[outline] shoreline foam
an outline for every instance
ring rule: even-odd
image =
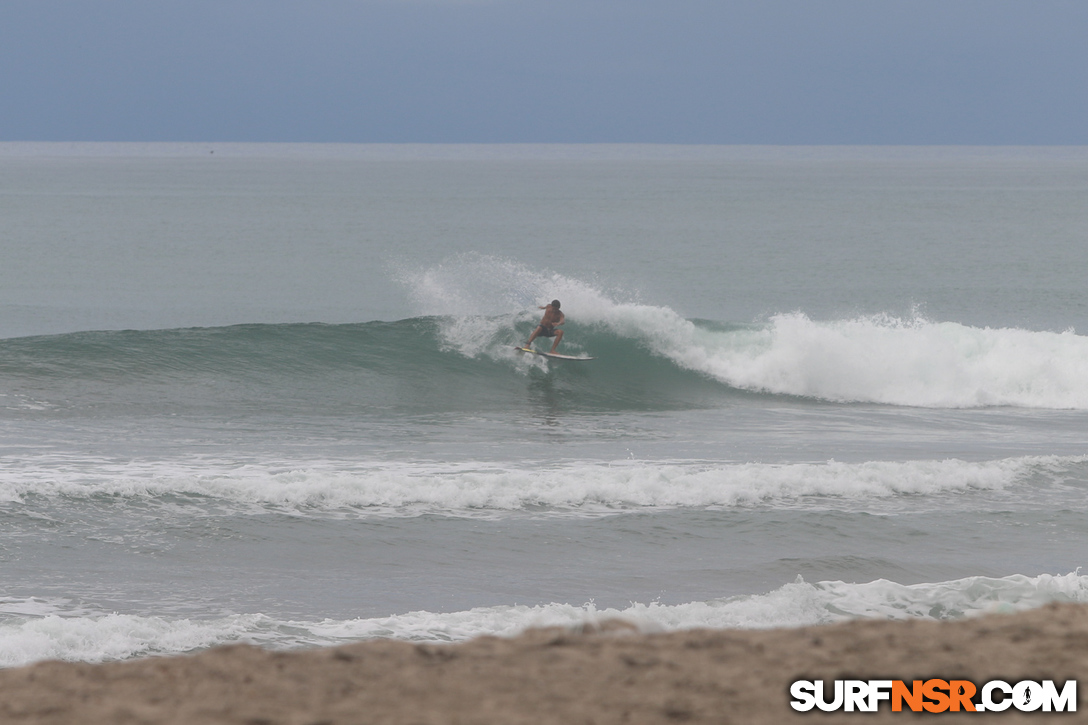
[[[1054,679],[1059,682],[1088,677],[1088,605],[1053,604],[1028,611],[947,622],[857,620],[840,624],[777,630],[700,630],[641,635],[617,619],[589,632],[555,628],[531,630],[515,638],[483,637],[457,645],[422,645],[385,640],[298,652],[274,652],[242,644],[218,648],[194,655],[93,665],[52,661],[0,672],[0,721],[22,725],[123,723],[295,724],[406,723],[740,723],[759,725],[816,717],[822,721],[907,721],[910,713],[892,713],[885,703],[878,713],[802,714],[789,709],[789,684],[796,679],[967,679],[974,682]],[[1005,722],[1036,720],[1039,715],[1013,711],[989,715]],[[944,720],[974,717],[974,713],[945,713]],[[1062,715],[1063,722],[1083,721],[1084,715]]]

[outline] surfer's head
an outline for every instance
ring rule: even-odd
[[[552,300],[550,304],[554,309],[559,309],[560,307],[560,301],[558,300]]]

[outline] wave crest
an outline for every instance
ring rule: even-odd
[[[241,510],[287,509],[298,512],[346,512],[366,516],[492,516],[513,512],[552,515],[596,516],[648,509],[728,508],[758,505],[784,506],[805,505],[825,506],[837,502],[868,502],[915,496],[933,497],[976,491],[1001,491],[1020,483],[1083,480],[1084,457],[1023,457],[980,462],[956,460],[890,461],[771,464],[757,463],[649,463],[622,461],[606,464],[574,463],[563,466],[513,467],[485,463],[368,465],[299,464],[220,466],[203,459],[193,462],[104,464],[73,469],[60,461],[11,465],[0,482],[0,502],[18,503],[36,497],[86,500],[97,497],[132,497],[169,500],[172,507],[187,501],[193,507],[226,505]]]

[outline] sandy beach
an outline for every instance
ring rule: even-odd
[[[1080,680],[1088,675],[1088,606],[1057,604],[1016,614],[999,614],[959,621],[854,621],[838,625],[761,631],[706,630],[645,634],[618,620],[581,631],[536,628],[512,639],[484,637],[457,645],[417,645],[394,641],[371,641],[322,650],[273,652],[246,645],[221,647],[190,656],[145,659],[96,665],[50,661],[0,672],[0,721],[13,724],[192,723],[263,725],[301,725],[371,723],[775,723],[813,719],[823,722],[903,722],[926,716],[891,711],[885,702],[878,713],[796,713],[789,707],[789,684],[798,679],[966,679],[979,684],[992,680]],[[1012,709],[1003,713],[944,713],[942,721],[983,718],[1011,722],[1056,718],[1064,722],[1086,722],[1087,709],[1072,713],[1021,713]]]

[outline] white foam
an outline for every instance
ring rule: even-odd
[[[728,507],[759,505],[794,505],[825,506],[835,501],[871,501],[904,497],[935,497],[955,493],[1004,490],[1035,475],[1051,482],[1065,479],[1088,458],[1023,457],[977,462],[958,460],[886,461],[771,464],[757,463],[616,461],[609,463],[518,463],[526,467],[481,463],[374,463],[309,461],[238,465],[201,459],[168,461],[81,462],[69,465],[51,458],[8,461],[0,480],[0,501],[18,503],[33,495],[84,499],[97,496],[154,497],[173,507],[229,504],[236,511],[289,510],[299,512],[346,512],[358,515],[484,515],[518,511],[559,514],[594,515],[649,508]]]
[[[1088,338],[1074,333],[972,327],[952,322],[933,322],[916,313],[909,317],[878,315],[819,322],[799,312],[774,315],[767,322],[732,331],[717,331],[698,326],[667,307],[640,304],[635,296],[602,289],[601,285],[547,272],[535,272],[519,262],[480,255],[463,255],[425,270],[400,273],[422,314],[446,316],[444,333],[449,347],[470,356],[510,357],[509,344],[518,336],[513,327],[538,315],[535,307],[557,296],[573,321],[637,341],[652,353],[741,389],[816,398],[839,402],[868,402],[920,407],[959,408],[994,406],[1088,410]],[[563,344],[570,348],[579,342],[569,337]]]
[[[1061,409],[1088,409],[1088,338],[1069,331],[1060,333],[1014,329],[975,328],[951,322],[933,322],[917,316],[907,319],[884,315],[834,321],[815,321],[800,313],[774,315],[767,324],[726,332],[703,329],[666,309],[632,305],[618,305],[596,316],[612,331],[642,341],[649,349],[684,368],[707,374],[735,388],[843,402],[870,402],[920,407],[957,408],[996,406]]]
[[[992,406],[1067,409],[1088,409],[1088,338],[1069,331],[1061,333],[1015,329],[975,328],[951,322],[937,323],[918,317],[903,319],[888,315],[818,323],[799,313],[774,316],[766,327],[750,332],[693,335],[689,346],[674,345],[670,356],[693,369],[703,370],[736,387],[839,401],[862,401],[926,407],[958,408]]]
[[[239,616],[209,621],[177,620],[110,613],[96,616],[62,616],[54,614],[36,618],[0,621],[0,666],[16,666],[43,659],[59,659],[71,661],[98,662],[155,654],[174,654],[188,652],[238,639],[253,629],[262,616]]]
[[[332,645],[377,638],[391,638],[416,642],[456,642],[483,635],[511,636],[531,627],[551,626],[578,627],[614,618],[627,620],[643,631],[739,628],[750,629],[824,624],[855,618],[893,619],[914,618],[942,620],[1029,609],[1051,602],[1088,602],[1088,577],[1075,572],[1064,575],[970,577],[946,582],[903,585],[883,579],[860,584],[833,581],[808,584],[800,578],[769,593],[673,605],[633,603],[625,608],[597,608],[592,602],[581,605],[556,603],[534,606],[503,605],[450,613],[418,611],[388,617],[313,621],[279,620],[260,614],[236,615],[206,620],[177,620],[116,614],[67,617],[50,614],[42,617],[0,621],[0,666],[15,666],[43,659],[97,662],[157,654],[181,653],[230,642],[246,642],[280,649]]]

